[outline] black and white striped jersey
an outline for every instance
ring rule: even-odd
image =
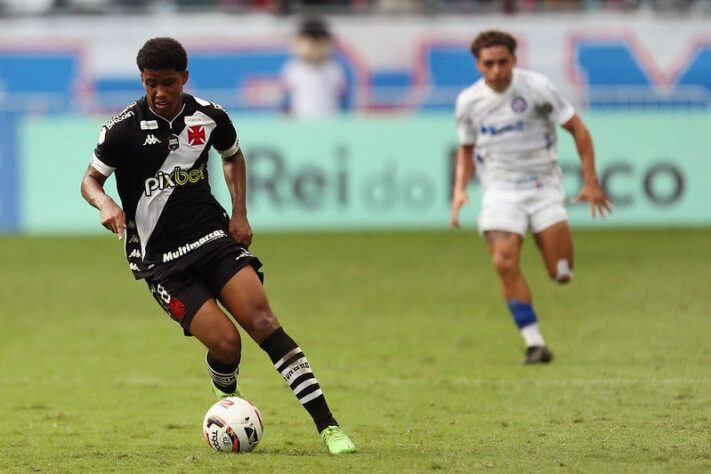
[[[130,105],[103,126],[91,162],[92,166],[106,177],[115,172],[117,189],[127,221],[125,249],[130,268],[137,279],[150,275],[166,263],[174,261],[211,241],[228,236],[228,215],[212,194],[208,179],[208,152],[212,146],[224,157],[230,157],[238,151],[239,141],[229,116],[221,106],[184,93],[182,110],[171,122],[152,112],[145,97]]]

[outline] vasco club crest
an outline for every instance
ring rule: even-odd
[[[194,125],[188,127],[188,140],[190,145],[192,146],[205,144],[206,138],[205,129],[203,125]]]

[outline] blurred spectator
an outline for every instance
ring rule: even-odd
[[[110,0],[63,0],[55,2],[57,9],[63,8],[72,13],[101,13],[107,11],[111,6]]]
[[[2,0],[0,3],[0,13],[11,15],[39,15],[49,13],[54,5],[54,0]]]
[[[294,42],[294,57],[287,62],[281,72],[282,85],[284,92],[284,110],[294,118],[320,118],[330,116],[344,110],[347,91],[346,75],[342,67],[332,56],[333,38],[326,24],[321,19],[307,19],[301,23]]]
[[[414,2],[407,0],[375,0],[375,12],[380,13],[394,14],[401,13],[416,13],[423,7],[417,3],[419,2]]]

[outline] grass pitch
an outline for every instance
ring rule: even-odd
[[[201,419],[213,400],[199,342],[182,336],[179,328],[158,308],[142,282],[134,282],[124,262],[120,243],[112,238],[52,238],[0,237],[0,419],[0,472],[290,472],[468,472],[482,470],[505,472],[698,472],[711,470],[711,296],[711,230],[575,231],[576,271],[572,285],[560,288],[548,280],[530,239],[526,242],[523,261],[545,337],[557,356],[553,364],[543,367],[521,367],[523,345],[504,304],[483,241],[471,232],[443,232],[257,235],[252,250],[265,262],[266,286],[275,312],[309,357],[334,412],[358,446],[359,454],[334,459],[327,454],[310,420],[255,343],[246,340],[239,384],[265,416],[265,435],[255,452],[245,455],[214,455],[201,437]]]

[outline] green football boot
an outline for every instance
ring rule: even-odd
[[[224,392],[217,387],[216,387],[213,382],[212,386],[214,392],[219,401],[220,400],[229,397],[236,397],[240,398],[245,399],[245,395],[239,388],[239,386],[236,386],[235,391],[230,393]]]
[[[328,426],[320,434],[323,441],[331,454],[336,455],[356,452],[356,447],[345,432],[338,426]]]

